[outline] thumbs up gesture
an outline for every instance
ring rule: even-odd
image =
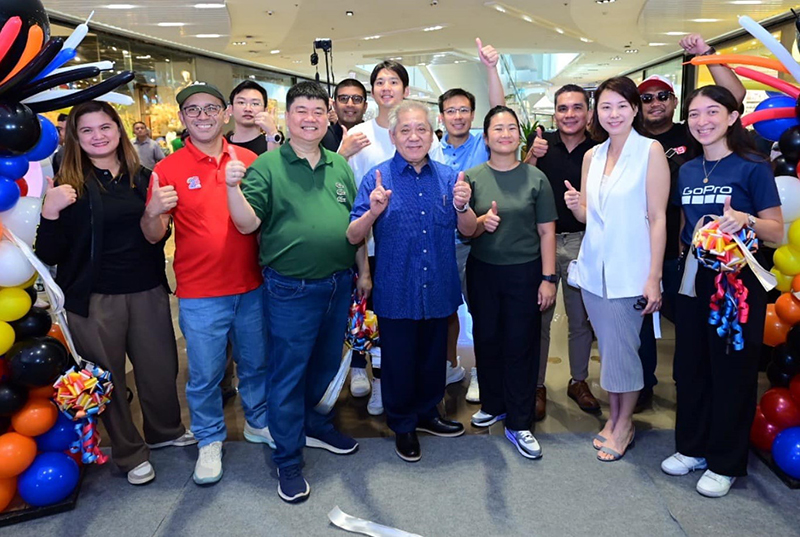
[[[483,224],[486,232],[491,233],[495,232],[498,227],[500,223],[501,219],[498,213],[497,205],[496,201],[492,201],[491,207],[484,216],[484,220]]]
[[[48,185],[41,213],[42,217],[49,220],[58,220],[61,210],[76,202],[77,198],[77,193],[73,186],[65,184],[56,187],[52,178],[47,176]]]
[[[567,208],[573,211],[579,208],[580,204],[580,200],[581,194],[572,186],[570,182],[565,180],[565,183],[567,190],[565,193],[564,197]]]
[[[375,176],[375,187],[370,195],[370,212],[377,218],[385,210],[389,203],[392,194],[392,190],[383,188],[381,172],[376,169]]]
[[[470,184],[466,181],[464,171],[458,173],[457,181],[455,183],[453,191],[454,201],[453,201],[455,208],[459,211],[463,211],[469,202],[471,197],[471,189]]]
[[[748,214],[746,213],[734,210],[731,206],[731,198],[729,195],[725,200],[723,207],[723,216],[718,220],[719,224],[719,230],[725,233],[733,234],[738,232],[748,224]]]
[[[157,173],[153,172],[151,176],[151,195],[150,200],[147,205],[145,211],[148,216],[154,217],[167,213],[177,206],[178,200],[178,196],[174,187],[170,185],[161,187]]]
[[[495,68],[499,60],[499,54],[493,46],[489,45],[484,46],[480,38],[476,38],[476,43],[478,50],[480,61],[488,68]]]
[[[362,149],[370,144],[370,141],[365,133],[361,132],[357,132],[352,134],[348,134],[348,129],[342,124],[343,135],[341,144],[338,153],[347,159],[356,154]]]
[[[524,161],[525,163],[536,166],[538,159],[545,156],[548,150],[548,141],[543,136],[543,129],[540,127],[536,127],[536,135],[532,142]]]
[[[227,186],[232,187],[238,187],[245,175],[247,168],[245,164],[242,161],[238,160],[234,146],[231,144],[228,145],[228,152],[230,159],[226,166],[225,172],[226,176],[225,178]]]

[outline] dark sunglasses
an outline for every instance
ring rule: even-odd
[[[660,91],[656,94],[646,93],[640,95],[641,101],[646,104],[648,104],[653,101],[654,98],[661,102],[665,102],[670,99],[670,97],[674,95],[673,92],[664,90],[665,91]]]
[[[638,298],[636,302],[633,306],[634,310],[639,311],[640,311],[644,310],[647,305],[648,302],[646,298],[642,296]]]
[[[357,105],[361,104],[365,101],[365,97],[357,95],[343,95],[345,94],[336,96],[337,101],[342,104],[347,104],[352,99],[353,104]]]

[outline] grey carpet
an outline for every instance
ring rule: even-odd
[[[395,454],[392,439],[363,439],[358,454],[341,458],[319,450],[306,450],[305,474],[312,487],[311,499],[300,505],[286,505],[276,496],[277,480],[268,448],[239,442],[226,443],[223,480],[213,487],[199,488],[191,480],[196,448],[174,448],[153,452],[152,460],[159,475],[154,483],[134,488],[110,465],[89,468],[76,510],[2,529],[2,536],[83,535],[96,536],[251,535],[285,536],[348,535],[329,524],[326,514],[336,504],[346,513],[426,536],[558,535],[639,535],[660,536],[797,535],[800,527],[800,491],[790,491],[761,462],[751,457],[750,477],[738,481],[727,498],[716,500],[704,499],[693,490],[698,474],[674,479],[663,474],[658,467],[662,458],[672,452],[672,431],[640,432],[636,447],[619,463],[602,463],[596,460],[587,435],[559,434],[538,436],[545,453],[540,461],[524,460],[502,436],[476,435],[453,439],[422,437],[423,460],[416,464],[403,463]]]

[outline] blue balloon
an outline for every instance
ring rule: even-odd
[[[800,125],[800,121],[795,117],[791,118],[777,119],[756,122],[754,125],[755,130],[763,137],[772,141],[778,141],[785,130],[795,126]],[[796,105],[795,99],[785,95],[771,96],[764,100],[756,106],[756,111],[775,108],[790,108],[794,109]]]
[[[39,454],[28,468],[18,478],[18,491],[23,500],[29,504],[38,507],[56,504],[69,496],[78,484],[80,473],[78,465],[72,458],[65,454],[48,452]]]
[[[41,115],[38,116],[41,126],[41,135],[39,140],[34,148],[24,155],[30,161],[40,161],[52,155],[58,146],[59,140],[58,132],[55,126],[45,117]]]
[[[19,186],[13,181],[0,176],[0,212],[6,211],[14,207],[19,199],[21,194]]]
[[[57,421],[52,428],[45,433],[35,438],[39,452],[63,452],[70,448],[73,442],[79,439],[79,435],[75,431],[76,422],[72,421],[66,414],[60,412]]]
[[[800,479],[800,427],[793,427],[784,430],[777,436],[773,443],[772,450],[773,459],[778,466],[788,475],[796,479]]]
[[[27,157],[23,155],[18,156],[6,156],[0,157],[0,176],[8,179],[14,181],[23,177],[28,172],[29,166],[29,162]]]

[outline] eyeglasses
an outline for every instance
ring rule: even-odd
[[[348,95],[342,94],[344,95],[337,95],[336,100],[341,104],[347,104],[350,100],[355,105],[361,104],[365,101],[365,97],[358,95]]]
[[[648,104],[653,101],[654,98],[661,102],[665,102],[669,100],[671,96],[675,96],[673,92],[664,90],[665,91],[660,91],[656,94],[646,93],[640,95],[641,101],[646,104]]]
[[[191,105],[183,108],[182,110],[185,115],[190,118],[195,118],[200,116],[201,111],[205,113],[209,117],[218,115],[224,107],[220,105],[210,104],[204,107],[200,107],[195,105]]]
[[[447,108],[442,112],[447,116],[455,116],[458,112],[462,115],[468,115],[472,113],[471,109],[467,107],[462,107],[458,108],[452,107],[454,108]]]

